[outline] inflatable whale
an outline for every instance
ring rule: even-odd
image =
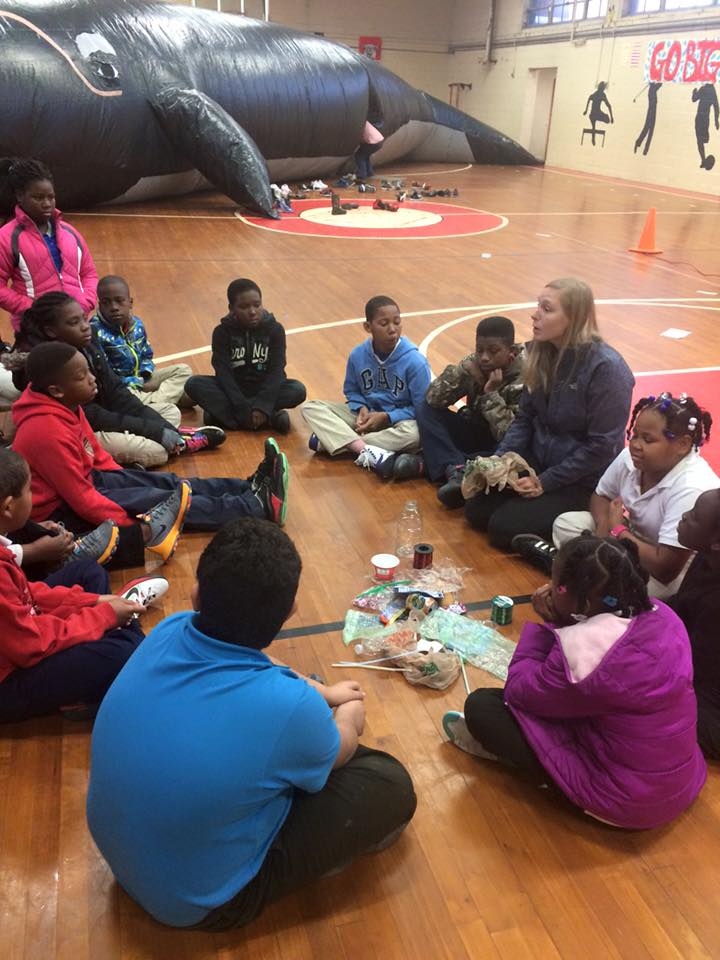
[[[358,146],[366,119],[380,121],[386,140],[376,159],[381,163],[399,159],[511,164],[537,163],[527,151],[503,134],[427,94],[417,90],[375,62],[325,38],[262,21],[151,0],[0,0],[0,156],[36,156],[54,171],[59,204],[66,207],[184,192],[210,185],[252,210],[271,215],[274,204],[269,180],[326,176],[339,168]]]

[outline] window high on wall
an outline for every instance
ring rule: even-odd
[[[692,8],[713,6],[719,4],[719,0],[630,0],[628,14],[636,14],[688,9]]]
[[[526,24],[528,26],[538,26],[563,23],[594,18],[604,17],[607,12],[608,0],[529,0]]]

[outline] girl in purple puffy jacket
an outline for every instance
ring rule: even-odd
[[[585,535],[569,541],[560,549],[554,563],[552,583],[537,589],[532,604],[544,623],[526,623],[512,660],[505,688],[477,689],[466,700],[463,714],[453,711],[443,717],[444,730],[453,744],[477,757],[502,761],[539,785],[554,786],[585,813],[616,826],[634,829],[655,827],[671,821],[693,802],[706,780],[706,766],[696,741],[697,706],[693,686],[691,651],[687,633],[680,619],[662,602],[647,598],[647,577],[638,564],[637,549],[631,541]]]

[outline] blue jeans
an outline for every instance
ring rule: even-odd
[[[132,653],[144,638],[144,634],[137,621],[132,621],[130,625],[110,630],[96,640],[79,644],[49,656],[32,667],[14,670],[0,685],[0,722],[15,722],[55,712],[62,706],[78,702],[93,704],[99,703],[107,690]],[[79,585],[89,592],[104,594],[111,593],[107,572],[93,561],[85,560],[68,564],[49,576],[45,582],[50,586],[68,586]]]
[[[186,517],[186,528],[190,530],[216,531],[226,523],[238,517],[248,516],[265,517],[263,506],[253,492],[249,481],[237,478],[187,478],[192,487],[192,502]],[[92,471],[92,482],[100,493],[126,510],[130,517],[145,513],[172,494],[183,479],[172,473],[162,473],[128,469],[114,471]]]
[[[467,459],[477,456],[482,452],[493,452],[497,444],[486,421],[477,416],[456,413],[447,408],[435,408],[423,401],[416,409],[416,418],[420,435],[426,474],[432,482],[445,481],[447,468],[464,464]]]

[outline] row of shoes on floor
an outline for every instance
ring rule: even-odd
[[[311,180],[309,185],[304,183],[293,191],[288,184],[279,185],[274,183],[270,185],[274,200],[274,206],[279,212],[292,213],[293,211],[290,201],[294,199],[302,200],[307,198],[308,193],[314,192],[324,196],[335,197],[333,189],[321,180]],[[457,188],[432,189],[428,183],[413,181],[410,188],[406,188],[404,180],[381,180],[382,190],[396,190],[397,202],[401,203],[408,199],[415,200],[438,197],[459,197],[459,192]],[[378,188],[374,185],[363,181],[358,181],[354,174],[348,174],[335,181],[333,186],[337,188],[356,186],[359,192],[376,193]],[[377,201],[373,209],[397,210],[397,205],[383,201]],[[355,209],[358,205],[342,204],[342,210],[337,208],[333,199],[333,214],[339,214],[350,209]]]

